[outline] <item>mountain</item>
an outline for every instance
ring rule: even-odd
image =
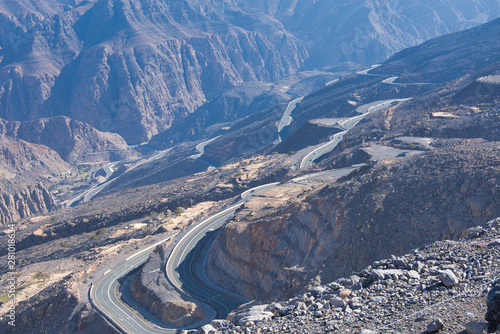
[[[500,19],[496,19],[484,25],[433,39],[418,46],[401,51],[389,59],[381,66],[368,72],[371,74],[400,75],[400,79],[394,82],[444,82],[455,79],[500,61],[500,55],[497,51],[500,47]]]
[[[58,153],[61,158],[70,163],[81,162],[114,161],[137,156],[137,154],[132,151],[122,137],[113,133],[107,133],[99,131],[88,124],[74,120],[64,116],[58,116],[56,117],[44,118],[36,120],[22,122],[14,121],[11,122],[0,119],[0,133],[35,144],[44,145]]]
[[[290,32],[306,43],[309,54],[305,66],[319,68],[337,68],[343,63],[347,63],[367,65],[381,62],[402,49],[416,45],[435,37],[457,31],[467,29],[494,19],[500,16],[500,3],[496,0],[465,0],[453,1],[439,0],[435,1],[427,0],[351,0],[333,4],[331,0],[310,1],[306,0],[291,1],[287,0],[259,1],[241,0],[240,3],[247,7],[257,8],[279,19]]]
[[[307,54],[295,37],[285,31],[280,22],[254,11],[246,12],[230,4],[211,1],[194,2],[185,0],[181,1],[134,0],[78,2],[76,6],[50,1],[41,2],[27,0],[20,3],[5,2],[1,6],[0,59],[0,117],[10,120],[26,121],[46,116],[64,115],[87,123],[100,130],[118,133],[130,143],[140,143],[171,126],[207,101],[244,82],[259,81],[275,81],[298,70]]]
[[[12,121],[23,121],[62,115],[87,123],[101,131],[118,133],[130,144],[140,143],[181,123],[182,128],[204,124],[205,106],[198,117],[185,118],[200,107],[236,87],[253,82],[274,82],[308,68],[328,69],[334,71],[382,61],[403,48],[416,45],[430,38],[483,23],[500,15],[499,5],[497,0],[439,1],[354,0],[333,4],[328,0],[313,1],[247,1],[135,0],[66,2],[22,0],[17,2],[0,1],[0,117]],[[232,119],[234,113],[225,109],[220,116],[222,123]],[[271,102],[282,93],[267,95]],[[264,109],[270,103],[260,103]]]
[[[42,145],[31,144],[25,141],[0,134],[0,165],[2,190],[11,192],[14,189],[6,184],[14,185],[19,184],[23,187],[27,184],[44,180],[62,174],[72,168],[54,151]]]
[[[457,240],[465,229],[479,225],[500,215],[498,196],[499,169],[500,85],[492,79],[486,81],[477,79],[487,76],[497,76],[500,71],[498,40],[499,19],[478,27],[435,39],[402,52],[366,75],[359,73],[307,96],[301,101],[292,115],[298,125],[290,139],[311,127],[305,120],[326,117],[335,120],[356,116],[356,107],[362,104],[389,98],[414,97],[408,101],[370,114],[344,136],[342,142],[318,164],[308,170],[323,171],[360,163],[368,164],[346,177],[336,179],[327,177],[284,184],[246,202],[241,211],[223,228],[211,248],[207,262],[207,273],[214,282],[250,299],[271,300],[304,292],[307,287],[329,282],[363,268],[377,258],[401,255],[410,250],[437,240]],[[386,82],[391,75],[404,75],[404,68],[415,78],[422,80],[408,85]],[[230,142],[229,134],[208,146],[206,150]],[[274,124],[276,115],[263,116],[259,122]],[[260,152],[272,152],[276,148],[260,145]],[[425,80],[432,79],[447,84],[429,85]],[[477,52],[479,46],[484,46],[484,52]],[[299,161],[304,155],[290,158]]]
[[[31,144],[22,140],[13,138],[0,134],[0,225],[13,222],[34,215],[43,214],[58,207],[54,202],[51,195],[44,185],[51,179],[56,180],[72,169],[56,152],[42,145]]]

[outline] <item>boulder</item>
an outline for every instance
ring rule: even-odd
[[[450,269],[442,271],[439,274],[439,278],[443,284],[447,287],[452,287],[458,284],[459,282],[458,278],[456,276]]]
[[[444,329],[445,326],[442,320],[440,319],[435,319],[429,323],[427,327],[427,332],[430,333],[434,333]]]
[[[471,322],[467,324],[466,323],[466,328],[467,334],[487,334],[489,325],[487,323],[477,322]]]
[[[500,282],[497,281],[490,290],[487,296],[487,312],[485,316],[486,321],[495,326],[500,324]]]

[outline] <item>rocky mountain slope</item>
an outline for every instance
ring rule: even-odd
[[[207,263],[207,273],[214,282],[250,299],[271,300],[289,295],[290,291],[299,291],[312,284],[330,281],[360,269],[376,259],[394,254],[401,254],[435,240],[446,239],[457,239],[463,230],[500,215],[500,205],[498,197],[500,177],[498,145],[494,143],[461,141],[455,145],[451,145],[412,157],[381,161],[372,166],[361,169],[359,173],[335,182],[321,183],[308,187],[296,186],[297,190],[293,192],[285,186],[250,200],[242,211],[220,233],[213,245]],[[288,194],[282,202],[279,193]]]
[[[118,133],[129,143],[140,143],[163,131],[174,127],[201,106],[233,88],[249,82],[273,82],[296,73],[301,68],[324,68],[336,71],[354,66],[382,61],[403,48],[415,45],[433,37],[483,23],[500,15],[499,2],[492,0],[461,1],[450,3],[446,1],[397,1],[355,0],[334,6],[328,1],[222,1],[173,1],[139,0],[66,2],[24,0],[20,2],[3,2],[0,6],[0,60],[0,118],[23,121],[61,115],[87,123],[101,131]],[[219,121],[232,120],[231,104],[225,104]],[[206,109],[200,109],[200,116],[187,119],[194,127],[211,125],[198,124]],[[264,97],[270,102],[282,95],[277,92]]]
[[[494,112],[478,113],[469,108],[479,108],[481,104],[494,102],[499,93],[497,85],[477,83],[476,78],[497,73],[500,69],[498,65],[499,58],[497,32],[500,27],[500,18],[479,27],[435,39],[425,43],[420,46],[403,51],[366,75],[359,74],[346,76],[336,83],[322,88],[304,97],[292,113],[293,121],[287,129],[290,136],[306,130],[307,123],[312,119],[327,118],[335,119],[352,117],[358,114],[357,110],[359,106],[375,101],[398,98],[413,98],[412,111],[406,114],[406,119],[400,129],[409,135],[423,136],[434,128],[434,132],[445,124],[453,124],[454,130],[449,129],[447,137],[454,136],[463,137],[465,130],[460,134],[455,133],[462,127],[467,128],[473,126],[480,130],[482,126],[493,129],[491,119],[496,117]],[[279,137],[275,128],[286,107],[286,103],[278,107],[257,113],[239,122],[215,141],[207,146],[207,155],[220,161],[231,159],[247,151],[260,152],[275,150],[272,144]],[[428,119],[432,111],[441,112],[448,108],[458,108],[467,101],[468,111],[464,110],[462,118],[436,118],[425,122],[427,130],[409,132],[405,131],[406,127],[414,128],[423,124],[423,118]],[[352,138],[356,138],[356,144],[361,143],[361,139],[371,140],[365,132],[369,130],[361,123],[345,140],[341,147],[345,146]],[[395,85],[386,83],[386,79],[399,75]],[[438,83],[448,83],[439,93],[435,91]],[[412,113],[422,114],[417,121],[412,117]],[[488,110],[493,111],[496,106],[490,105]],[[379,125],[376,131],[384,131]],[[435,109],[435,104],[442,106]],[[456,89],[464,89],[460,93]],[[444,97],[444,102],[438,102]],[[376,137],[380,134],[372,133]]]
[[[128,146],[122,137],[116,134],[102,132],[85,123],[73,120],[67,117],[61,116],[55,117],[23,122],[0,120],[0,133],[13,138],[17,138],[30,143],[46,146],[57,153],[62,159],[69,163],[82,162],[93,162],[122,160],[138,156]]]
[[[324,170],[364,162],[369,163],[356,174],[337,182],[330,180],[308,185],[286,186],[251,201],[219,235],[211,250],[206,271],[215,282],[251,299],[272,299],[286,294],[290,291],[330,280],[360,269],[374,259],[374,251],[380,257],[402,253],[438,239],[456,239],[464,229],[482,223],[498,215],[497,187],[500,173],[498,166],[499,91],[497,85],[475,81],[480,77],[498,73],[497,51],[491,49],[486,53],[475,54],[476,46],[495,44],[497,20],[481,27],[428,42],[421,46],[402,52],[409,63],[420,61],[433,66],[441,62],[439,46],[446,50],[456,50],[445,54],[451,68],[462,70],[437,73],[445,80],[453,79],[447,86],[415,85],[395,85],[382,81],[389,76],[360,75],[349,77],[304,98],[293,113],[295,123],[316,117],[353,117],[358,106],[371,96],[371,101],[415,92],[415,97],[407,102],[370,115],[346,135],[338,147],[315,169]],[[391,156],[385,155],[390,149],[406,149],[411,151]],[[400,56],[381,66],[381,72]],[[464,60],[462,49],[470,56]],[[471,43],[465,47],[465,39]],[[421,73],[427,73],[424,65]]]
[[[58,207],[53,201],[52,196],[46,188],[51,183],[58,180],[72,169],[57,153],[42,145],[31,144],[22,140],[0,134],[0,225],[17,221],[35,215],[43,214]]]
[[[416,82],[443,83],[457,78],[495,63],[500,61],[500,57],[497,51],[500,45],[497,37],[500,33],[500,18],[478,27],[433,39],[416,47],[407,49],[393,56],[381,66],[371,71],[372,74],[401,75],[397,82]]]
[[[293,1],[282,0],[264,1],[240,0],[246,6],[259,9],[279,19],[287,29],[306,43],[309,55],[305,65],[318,68],[331,67],[338,69],[341,63],[362,64],[366,65],[382,62],[395,53],[405,48],[416,45],[435,37],[475,26],[496,18],[500,15],[500,6],[498,1],[450,1],[440,0],[436,1],[420,0],[402,1],[356,0],[346,1],[333,6],[330,0],[309,1],[305,0]]]
[[[8,184],[14,185],[18,184],[20,185],[32,183],[34,181],[46,180],[50,177],[57,177],[71,168],[57,153],[43,145],[32,144],[25,141],[0,134],[0,161],[1,183],[4,190],[11,190],[15,188],[9,187]]]
[[[208,1],[193,3],[189,1],[92,1],[79,3],[74,6],[50,1],[44,5],[26,0],[22,3],[4,3],[2,7],[2,57],[0,83],[2,87],[0,117],[10,120],[28,120],[43,116],[64,115],[87,123],[102,131],[110,131],[120,134],[130,143],[139,143],[168,128],[177,120],[192,112],[203,103],[244,82],[255,81],[275,81],[296,71],[307,54],[296,38],[285,31],[280,23],[268,16],[244,11],[230,4]]]
[[[187,296],[180,296],[178,291],[174,288],[162,274],[158,275],[151,275],[150,272],[156,272],[159,267],[165,262],[165,249],[168,245],[158,247],[149,259],[147,263],[133,279],[131,285],[130,292],[133,298],[139,303],[148,307],[149,311],[157,316],[164,323],[170,326],[179,327],[184,327],[203,320],[206,316],[207,310]]]
[[[363,270],[324,285],[314,287],[306,293],[287,300],[261,305],[254,303],[244,306],[230,315],[230,321],[215,321],[203,328],[200,333],[238,333],[244,332],[279,333],[352,333],[361,334],[394,333],[498,333],[499,329],[494,321],[489,324],[484,320],[488,309],[494,314],[499,311],[492,294],[488,293],[498,279],[500,265],[498,261],[499,245],[499,218],[479,227],[467,230],[460,241],[442,241],[424,246],[400,257],[395,256],[374,262]]]
[[[260,329],[241,313],[234,314],[235,331],[293,331],[292,325],[310,332],[343,331],[350,325],[357,331],[365,319],[374,320],[370,329],[382,325],[378,319],[401,319],[395,310],[409,304],[423,306],[455,293],[460,287],[446,291],[437,280],[438,271],[451,270],[464,282],[486,282],[485,276],[495,268],[496,249],[482,244],[494,240],[496,232],[476,230],[478,236],[484,232],[489,239],[463,247],[453,241],[440,242],[432,251],[404,256],[409,250],[441,239],[458,239],[464,230],[499,216],[500,155],[498,137],[498,90],[494,84],[476,82],[478,77],[497,73],[496,48],[488,48],[490,61],[481,55],[467,63],[460,52],[449,52],[448,63],[476,64],[443,86],[423,84],[405,85],[385,81],[390,76],[405,73],[387,73],[381,76],[353,74],[305,97],[294,112],[289,141],[283,140],[282,152],[302,148],[299,137],[315,134],[303,143],[318,143],[339,129],[335,120],[356,116],[363,104],[384,99],[414,97],[409,101],[369,115],[346,135],[333,154],[306,170],[297,171],[300,153],[276,154],[277,126],[287,104],[257,111],[232,127],[203,123],[208,109],[190,120],[200,125],[195,132],[201,133],[206,124],[226,133],[206,147],[203,158],[222,163],[220,168],[188,176],[182,173],[203,171],[208,164],[189,158],[193,147],[187,144],[154,160],[116,178],[115,188],[87,204],[52,211],[50,215],[16,221],[19,297],[19,324],[22,331],[59,333],[112,331],[101,317],[88,311],[88,287],[123,258],[188,227],[236,200],[244,190],[265,183],[283,181],[281,185],[252,197],[218,235],[207,260],[207,274],[217,283],[248,298],[273,301],[305,292],[306,296],[278,305],[258,307],[267,316],[285,317]],[[55,21],[17,46],[34,57],[15,57],[14,45],[1,47],[2,63],[15,68],[8,75],[48,70],[34,54],[42,50],[54,54],[53,76],[23,77],[45,101],[34,109],[35,115],[14,114],[23,108],[4,108],[12,119],[20,115],[23,121],[2,121],[2,131],[18,138],[0,135],[19,150],[34,155],[37,161],[59,156],[45,148],[35,153],[36,145],[19,140],[24,137],[58,150],[69,162],[91,147],[98,160],[127,153],[121,138],[96,131],[91,125],[59,115],[38,120],[42,116],[67,112],[63,106],[73,103],[69,114],[101,115],[112,122],[93,125],[127,133],[129,142],[137,142],[178,121],[204,102],[245,81],[270,81],[296,71],[311,48],[286,31],[286,25],[271,17],[271,13],[282,20],[284,6],[273,12],[266,7],[240,9],[241,2],[146,1],[52,2],[43,5],[25,0],[1,5],[4,22],[18,22],[18,28]],[[171,291],[160,269],[166,258],[159,249],[132,282],[133,298],[164,320],[179,324],[202,317],[202,310],[192,300]],[[253,96],[261,96],[261,89],[244,102],[235,88],[235,95],[215,100],[213,107],[237,107],[233,115],[221,109],[218,122],[244,112]],[[309,180],[305,173],[329,169],[362,161],[367,165],[342,178],[325,175]],[[0,252],[0,297],[6,298],[9,274],[6,248]],[[6,78],[2,98],[9,101],[21,90]],[[173,99],[163,106],[171,115],[147,113],[166,96]],[[41,174],[57,170],[28,159],[19,165],[34,166]],[[319,129],[309,120],[326,117],[335,126]],[[65,35],[72,37],[74,53],[63,53]],[[295,48],[293,59],[279,56],[278,48]],[[256,49],[251,59],[241,60],[243,46]],[[72,139],[94,134],[99,138],[73,145]],[[354,271],[362,271],[352,277],[310,290]],[[178,67],[164,71],[166,59],[176,59]],[[51,137],[52,126],[63,127],[65,134]],[[158,140],[162,145],[182,136],[174,134]],[[0,304],[0,322],[5,323],[6,305]],[[364,272],[362,267],[393,254],[394,258],[377,262]],[[203,81],[215,72],[221,82]],[[128,127],[141,123],[144,129],[134,133]],[[60,48],[33,48],[55,42]],[[24,199],[19,212],[28,207],[29,199]],[[129,96],[134,96],[136,105],[130,109]],[[60,32],[52,41],[50,28]],[[8,235],[1,233],[0,242],[7,243]],[[468,45],[480,44],[479,34]],[[410,301],[401,301],[392,288]],[[370,269],[401,271],[379,273]],[[385,299],[394,299],[396,304],[390,306]],[[147,88],[158,83],[159,91]],[[367,315],[356,323],[357,314]],[[484,34],[485,41],[492,41],[491,35]],[[439,55],[428,61],[439,63]],[[270,38],[262,38],[270,28]],[[58,13],[62,16],[36,13]]]
[[[41,184],[37,184],[33,186],[29,186],[24,190],[17,193],[0,193],[0,224],[3,225],[21,220],[32,216],[44,214],[57,208],[58,208],[48,190]]]

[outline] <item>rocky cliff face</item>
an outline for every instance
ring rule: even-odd
[[[245,6],[259,9],[279,19],[288,30],[306,42],[310,56],[306,64],[317,68],[330,67],[334,68],[343,63],[371,64],[383,61],[393,54],[405,48],[419,44],[427,40],[444,34],[469,28],[496,18],[500,15],[500,5],[496,0],[483,1],[479,0],[450,2],[445,0],[432,1],[424,0],[396,1],[370,0],[353,0],[334,4],[328,0],[311,1],[305,0],[291,1],[285,0],[263,1],[244,0],[239,2]]]
[[[7,333],[56,333],[60,334],[77,333],[91,333],[114,334],[118,333],[100,314],[91,309],[90,305],[82,303],[82,299],[79,295],[78,288],[73,277],[69,276],[64,278],[60,281],[45,288],[29,300],[24,300],[16,305],[16,316],[15,327],[8,325],[10,318],[4,315],[0,320],[0,323]]]
[[[500,163],[497,145],[489,143],[463,143],[399,161],[384,161],[338,183],[331,183],[315,191],[300,190],[293,193],[283,189],[285,200],[280,204],[275,194],[270,194],[268,198],[258,198],[251,200],[245,205],[247,209],[242,211],[222,231],[213,245],[208,259],[207,270],[209,277],[219,284],[251,299],[268,300],[287,295],[292,291],[299,291],[308,285],[331,281],[336,278],[361,269],[375,259],[404,252],[435,240],[459,237],[463,230],[500,215],[499,188]]]
[[[247,304],[229,315],[231,322],[211,323],[223,334],[259,331],[263,333],[287,332],[292,328],[297,333],[323,333],[328,332],[352,334],[364,333],[369,334],[393,331],[401,334],[441,332],[446,333],[488,333],[498,332],[498,304],[495,295],[498,290],[497,278],[499,265],[499,232],[500,218],[481,226],[467,230],[460,241],[439,241],[414,250],[403,256],[377,260],[360,272],[311,289],[307,293],[266,305]]]
[[[125,141],[122,137],[116,134],[103,132],[97,130],[88,124],[62,116],[46,118],[37,120],[21,122],[12,121],[12,122],[0,119],[0,134],[4,134],[10,137],[20,139],[34,144],[43,145],[55,151],[61,158],[70,163],[81,162],[108,161],[121,160],[136,156],[137,154],[130,150]]]
[[[226,90],[248,81],[274,81],[296,71],[307,54],[295,38],[286,32],[279,22],[265,15],[244,12],[231,4],[208,1],[194,3],[187,1],[124,0],[83,2],[75,6],[52,3],[41,10],[37,2],[23,4],[9,3],[2,8],[2,67],[0,72],[1,102],[0,116],[9,120],[28,120],[42,116],[63,114],[92,125],[100,130],[119,133],[129,142],[138,143],[167,128],[205,102]]]
[[[32,183],[32,181],[38,181],[46,179],[50,176],[59,175],[71,167],[54,151],[42,145],[31,144],[22,140],[6,136],[0,133],[0,183],[10,183]]]
[[[0,224],[4,224],[34,215],[45,213],[57,207],[54,203],[50,194],[43,184],[53,177],[55,179],[72,169],[66,162],[62,160],[58,154],[45,146],[28,143],[22,140],[13,138],[0,134]]]
[[[183,327],[191,325],[205,318],[206,316],[205,310],[200,306],[194,303],[186,296],[181,297],[175,288],[171,286],[161,271],[157,271],[156,269],[163,266],[165,262],[163,246],[158,246],[145,265],[134,278],[131,285],[130,290],[132,297],[160,319],[167,325],[177,327]],[[155,271],[155,275],[150,273]]]
[[[26,121],[50,116],[64,115],[89,124],[100,130],[118,133],[130,143],[142,142],[163,131],[173,127],[202,105],[230,89],[247,82],[272,82],[297,72],[306,61],[306,67],[336,70],[382,61],[401,49],[418,44],[433,37],[483,23],[498,16],[500,12],[498,2],[494,0],[455,1],[408,1],[354,0],[333,5],[330,1],[216,1],[206,0],[194,2],[189,0],[175,1],[139,0],[64,2],[23,0],[3,3],[0,9],[0,117],[10,120]]]
[[[0,225],[5,224],[29,217],[34,215],[46,213],[58,207],[54,202],[51,195],[45,187],[40,184],[36,184],[16,193],[0,193]]]

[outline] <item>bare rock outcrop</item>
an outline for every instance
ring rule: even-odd
[[[44,289],[28,300],[21,301],[16,307],[15,312],[15,327],[7,324],[11,320],[6,313],[0,319],[0,323],[5,333],[41,333],[67,334],[70,333],[91,333],[114,334],[118,333],[112,326],[87,304],[83,303],[76,289],[71,276],[69,276],[56,283],[52,284]]]
[[[229,2],[201,1],[113,0],[81,2],[74,6],[46,1],[41,2],[29,0],[24,5],[9,3],[2,7],[0,21],[2,28],[2,66],[0,70],[0,118],[23,121],[49,116],[64,115],[89,124],[100,130],[118,133],[130,143],[139,143],[168,128],[209,100],[244,82],[262,81],[271,82],[296,72],[307,54],[299,41],[292,35],[286,32],[281,23],[267,15],[244,11]]]
[[[58,207],[55,203],[49,191],[41,184],[37,184],[35,185],[29,186],[24,190],[17,193],[0,193],[0,225],[9,223],[35,215],[46,213]]]
[[[162,272],[156,270],[164,265],[164,249],[168,244],[162,246],[158,246],[149,258],[147,262],[137,275],[133,278],[130,288],[131,295],[133,299],[146,308],[166,324],[177,328],[188,326],[203,320],[206,316],[206,310],[201,306],[193,302],[189,297],[180,295],[169,283]]]
[[[273,197],[252,199],[245,205],[251,210],[243,210],[224,228],[211,248],[207,266],[208,275],[214,282],[248,298],[265,300],[296,293],[311,284],[326,282],[360,269],[376,259],[393,254],[403,254],[409,250],[439,239],[458,239],[464,230],[500,215],[500,203],[498,198],[500,179],[498,148],[495,143],[463,143],[459,145],[441,149],[398,161],[383,161],[337,183],[330,183],[318,191],[287,195],[286,188],[281,189],[290,200],[270,210],[276,201]]]
[[[53,150],[59,154],[61,158],[70,163],[79,162],[108,161],[122,160],[128,158],[138,155],[130,150],[126,142],[120,135],[112,133],[99,131],[88,124],[62,116],[56,117],[44,118],[37,120],[21,122],[14,121],[10,122],[0,118],[0,133],[10,137],[20,139],[33,144],[43,145]]]

